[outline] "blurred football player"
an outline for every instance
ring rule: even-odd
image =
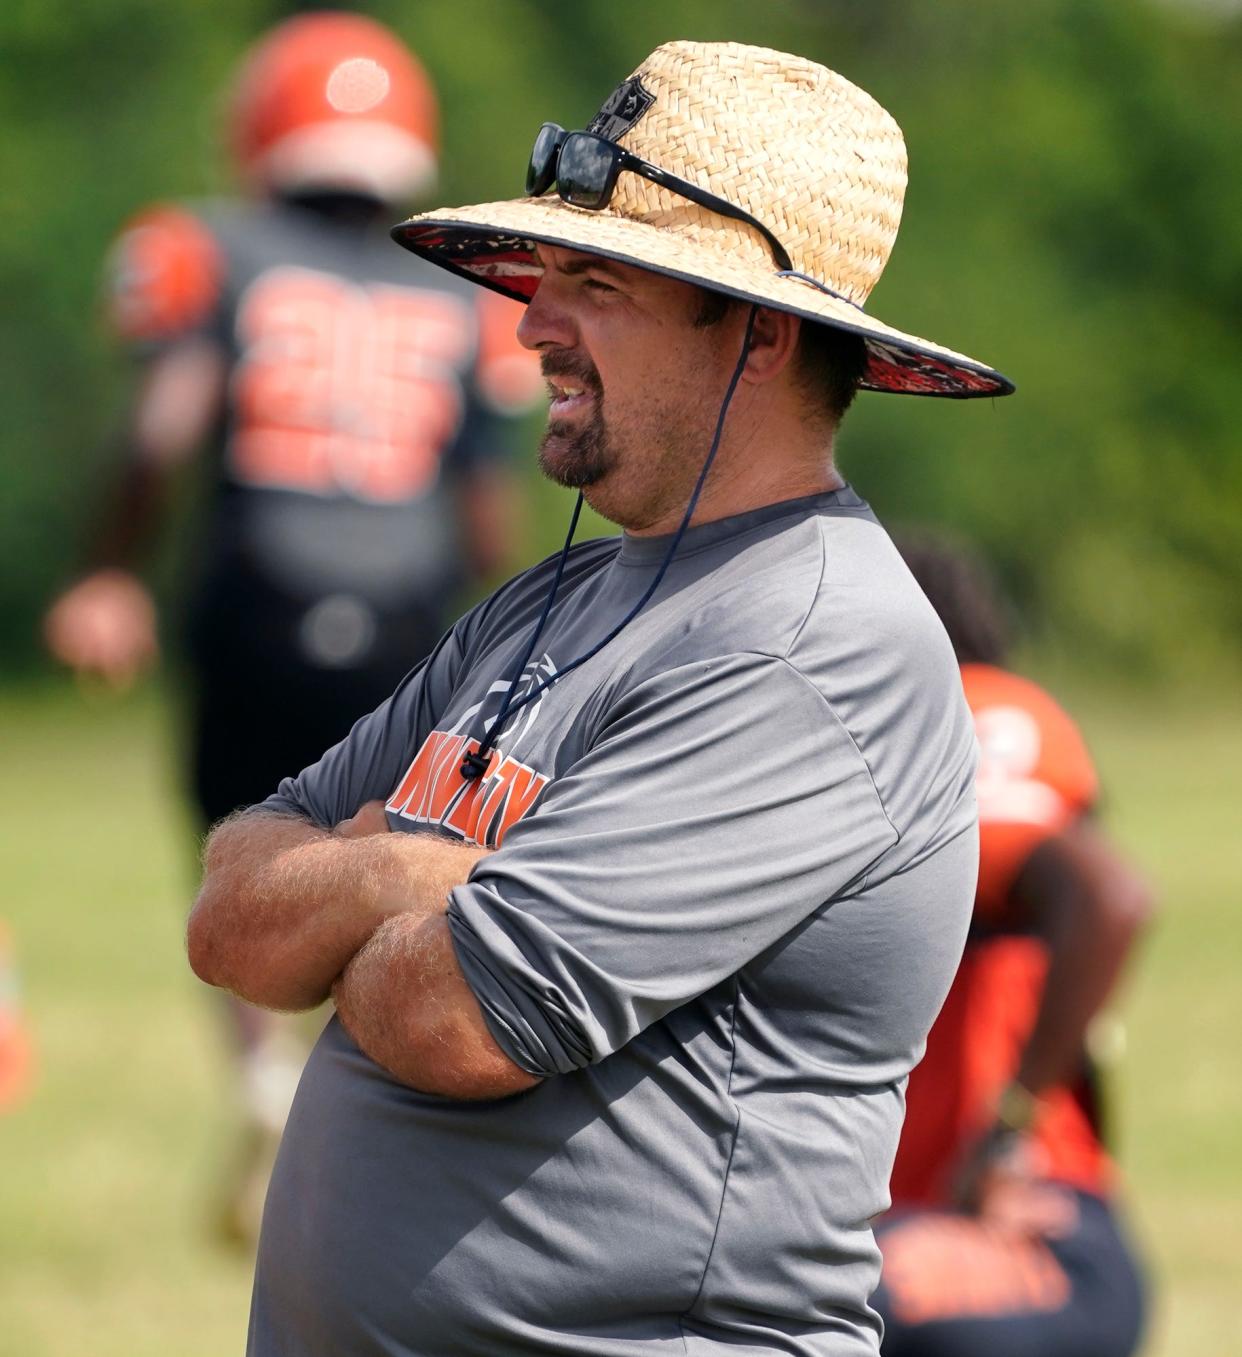
[[[81,673],[123,687],[158,654],[155,607],[135,567],[166,502],[172,474],[202,450],[209,458],[209,493],[185,616],[176,618],[191,663],[191,777],[202,828],[257,799],[346,734],[353,718],[377,705],[431,648],[458,604],[463,585],[489,577],[510,555],[515,507],[502,422],[542,392],[538,366],[513,337],[521,307],[409,256],[382,229],[433,180],[437,154],[437,104],[428,75],[389,30],[360,15],[320,12],[292,18],[261,39],[242,66],[232,102],[231,146],[248,192],[241,198],[152,207],[136,216],[112,251],[110,312],[116,331],[142,360],[120,475],[97,518],[88,569],[51,607],[44,627],[52,654]],[[256,1228],[265,1176],[260,1160],[272,1150],[301,1067],[302,1049],[272,1017],[238,1003],[231,1009],[252,1133],[251,1162],[228,1208],[229,1228],[246,1237]]]
[[[973,923],[959,972],[908,1086],[906,1120],[891,1183],[893,1210],[876,1229],[885,1265],[876,1305],[885,1318],[884,1357],[1128,1357],[1139,1345],[1144,1309],[1143,1274],[1117,1214],[1116,1173],[1103,1144],[1098,1079],[1087,1050],[1089,1030],[1105,1005],[1152,907],[1147,889],[1093,817],[1098,791],[1095,771],[1075,724],[1043,689],[1007,670],[1004,614],[984,572],[970,555],[926,534],[898,540],[907,564],[939,613],[954,645],[979,741],[980,870]]]

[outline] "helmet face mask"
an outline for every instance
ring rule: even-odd
[[[431,82],[415,57],[388,29],[363,15],[316,11],[284,22],[259,41],[243,63],[232,101],[231,138],[233,151],[244,178],[257,190],[274,194],[353,193],[391,203],[407,201],[428,188],[435,178],[439,114]]]

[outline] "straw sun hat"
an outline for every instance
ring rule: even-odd
[[[782,276],[772,247],[754,227],[702,207],[634,173],[622,171],[607,207],[598,212],[569,205],[554,194],[419,214],[393,229],[394,238],[418,255],[521,301],[530,300],[542,272],[531,255],[534,243],[558,245],[598,254],[861,335],[870,359],[861,384],[865,389],[962,398],[1009,394],[1014,385],[1000,373],[966,356],[892,328],[861,310],[888,259],[898,229],[906,181],[906,151],[898,124],[869,95],[833,71],[800,57],[755,47],[682,41],[662,45],[612,94],[587,129],[756,217],[781,242],[798,276]]]

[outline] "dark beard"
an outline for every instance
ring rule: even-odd
[[[540,469],[551,480],[567,488],[583,489],[599,482],[613,466],[615,457],[603,419],[602,408],[603,393],[598,374],[591,365],[564,353],[555,352],[542,355],[541,366],[545,376],[577,376],[595,397],[593,413],[585,427],[566,421],[550,420],[539,447],[538,458]]]
[[[575,430],[568,422],[550,421],[539,446],[538,460],[541,471],[550,479],[567,488],[580,489],[597,483],[612,467],[614,459],[598,404],[587,426]],[[551,445],[560,442],[560,449],[554,453]]]

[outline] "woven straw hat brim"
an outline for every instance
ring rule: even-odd
[[[970,357],[884,324],[849,302],[820,291],[810,283],[760,268],[747,260],[664,226],[613,213],[577,209],[554,197],[521,199],[439,210],[415,216],[393,228],[392,238],[419,256],[521,302],[530,301],[541,273],[531,254],[535,243],[579,249],[860,335],[866,343],[869,361],[860,386],[875,391],[962,399],[1011,394],[1015,387],[1008,377]]]

